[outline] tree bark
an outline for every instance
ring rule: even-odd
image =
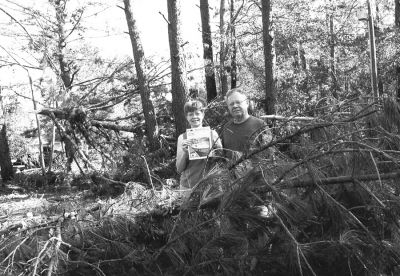
[[[235,9],[235,1],[231,0],[230,5],[230,10],[231,38],[231,45],[232,49],[231,60],[231,69],[230,73],[231,77],[231,89],[236,88],[237,86],[237,62],[236,58],[237,54],[236,33],[235,21],[234,17]]]
[[[181,24],[180,14],[181,0],[167,0],[168,16],[168,30],[170,51],[171,63],[171,75],[172,109],[175,118],[176,136],[177,136],[186,131],[186,120],[183,109],[186,98],[186,69],[184,65],[184,59],[181,46],[182,44],[181,32],[180,28]]]
[[[272,46],[272,42],[273,38],[270,34],[270,25],[271,0],[261,0],[262,21],[263,25],[263,36],[264,56],[265,78],[265,102],[264,107],[266,115],[270,115],[275,113],[275,102],[276,102],[273,72],[273,63]]]
[[[305,71],[307,70],[307,63],[305,55],[305,52],[301,42],[299,42],[298,45],[298,57],[300,64],[302,70]]]
[[[147,78],[144,72],[144,53],[138,29],[137,29],[135,17],[131,8],[131,0],[124,0],[125,12],[131,42],[132,46],[138,83],[141,99],[143,112],[145,120],[146,128],[146,134],[149,140],[150,151],[154,151],[160,148],[159,131],[154,108],[153,104],[150,98],[151,93],[147,82]]]
[[[1,170],[2,184],[4,185],[6,181],[8,181],[12,179],[14,175],[13,168],[11,160],[9,146],[7,136],[6,124],[3,124],[0,131],[0,166]]]
[[[225,13],[225,0],[220,0],[220,29],[219,27],[220,35],[220,63],[219,67],[220,81],[220,87],[221,93],[224,97],[228,90],[227,75],[225,66],[226,54],[226,48],[225,41],[226,37],[225,32],[225,21],[224,17]]]
[[[200,0],[200,8],[202,28],[203,55],[205,66],[205,74],[207,97],[207,101],[209,102],[213,100],[217,95],[215,73],[214,68],[213,53],[211,32],[209,14],[209,5],[208,0]]]
[[[329,27],[329,34],[328,43],[330,51],[330,67],[331,87],[331,91],[332,95],[334,98],[338,98],[337,92],[338,88],[338,85],[336,76],[335,55],[335,41],[334,26],[334,22],[333,11],[329,10],[328,12],[327,10],[327,16]]]
[[[7,137],[6,122],[4,109],[1,92],[1,86],[0,89],[0,105],[1,111],[0,116],[1,118],[2,116],[3,122],[0,132],[0,168],[1,172],[2,184],[4,186],[6,182],[12,179],[14,175],[14,173],[11,159],[8,141]]]
[[[39,161],[41,169],[43,175],[45,175],[45,168],[43,150],[43,146],[41,138],[41,126],[38,114],[35,114],[35,117],[37,125],[38,132],[39,150]],[[35,111],[37,110],[37,106],[34,94],[32,78],[31,77],[28,72],[29,83],[31,92],[31,93],[34,110]]]
[[[378,91],[378,81],[377,64],[376,55],[375,38],[374,19],[372,13],[372,9],[370,0],[367,0],[368,16],[369,41],[370,53],[370,66],[371,84],[374,100],[377,100],[379,96]]]
[[[65,59],[65,53],[64,55],[66,45],[65,32],[64,30],[66,14],[65,12],[66,0],[55,0],[54,3],[56,12],[57,32],[57,37],[58,35],[57,42],[57,55],[60,71],[60,76],[66,89],[68,90],[71,87],[72,81],[71,71],[69,67],[68,63]]]
[[[396,28],[399,33],[400,31],[400,0],[395,0],[395,28]],[[398,101],[400,101],[400,65],[397,65],[396,67],[397,83],[396,88]]]

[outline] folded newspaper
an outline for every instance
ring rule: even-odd
[[[211,132],[210,127],[203,127],[199,128],[195,128],[187,129],[187,138],[188,140],[192,140],[192,144],[188,147],[189,156],[189,160],[203,159],[207,158],[208,155],[210,151],[212,143],[211,138]]]

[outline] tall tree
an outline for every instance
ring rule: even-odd
[[[334,3],[333,5],[331,0],[329,5],[328,5],[326,15],[329,28],[328,42],[329,48],[329,58],[330,64],[329,68],[331,81],[331,92],[333,97],[338,98],[337,94],[338,84],[336,76],[335,55],[335,42],[334,21]]]
[[[181,30],[181,0],[167,0],[168,16],[168,31],[171,62],[171,79],[172,101],[172,109],[175,120],[176,134],[177,136],[186,131],[186,121],[183,110],[184,104],[186,100],[186,69],[184,63],[183,51],[181,47],[182,43]]]
[[[237,86],[237,44],[236,39],[235,8],[235,0],[231,0],[230,5],[230,26],[231,48],[232,52],[231,53],[231,69],[230,73],[231,77],[231,88],[236,88]]]
[[[215,73],[214,68],[213,53],[211,32],[210,23],[209,9],[209,5],[208,0],[200,0],[200,8],[202,28],[203,53],[203,57],[205,65],[205,75],[207,95],[207,101],[209,102],[214,99],[217,95]]]
[[[400,0],[394,0],[395,2],[395,26],[398,32],[400,32]],[[397,84],[397,89],[396,87],[397,93],[397,97],[400,101],[400,65],[398,65],[396,66]]]
[[[58,98],[63,99],[67,98],[67,95],[73,83],[74,76],[72,73],[71,66],[74,61],[68,61],[66,57],[65,52],[67,44],[67,37],[65,27],[66,22],[67,14],[66,10],[67,0],[55,0],[54,2],[50,1],[54,8],[56,13],[56,19],[55,23],[56,27],[55,35],[57,39],[57,43],[55,56],[57,57],[58,73],[61,79],[62,85],[64,88],[59,91],[60,94]],[[71,166],[74,159],[72,158],[75,154],[75,150],[71,147],[69,143],[65,143],[65,149],[67,158],[66,165],[67,172],[71,172]],[[79,25],[80,20],[79,19],[70,33]],[[73,73],[76,74],[77,70]]]
[[[228,90],[228,86],[226,69],[225,66],[227,51],[227,46],[225,42],[226,41],[225,28],[225,0],[220,0],[220,24],[219,28],[220,36],[220,49],[219,58],[220,56],[219,62],[220,88],[222,95],[225,95]]]
[[[67,18],[66,8],[67,0],[55,0],[53,4],[56,12],[56,23],[57,47],[57,51],[56,55],[58,60],[58,64],[60,72],[60,76],[64,85],[66,89],[70,88],[72,84],[73,78],[71,67],[72,62],[68,62],[65,57],[65,49],[67,44],[66,41],[66,36],[64,27],[66,23],[66,16]]]
[[[143,112],[145,120],[146,129],[146,133],[149,140],[150,150],[155,150],[160,148],[159,135],[159,131],[154,108],[153,104],[150,98],[150,94],[151,92],[148,85],[147,78],[144,72],[144,52],[141,41],[140,37],[139,32],[136,25],[136,20],[133,11],[135,10],[131,8],[131,0],[124,0],[124,9],[126,17],[131,42],[132,46],[139,89],[142,105]]]
[[[273,66],[272,43],[273,38],[270,34],[271,23],[270,25],[271,1],[269,0],[261,0],[262,23],[263,27],[263,45],[264,57],[265,79],[265,95],[264,110],[267,115],[274,114],[275,112],[275,102],[276,102],[274,78],[273,73]]]

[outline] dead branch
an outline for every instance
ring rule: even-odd
[[[297,116],[287,117],[280,115],[263,115],[259,117],[262,119],[271,119],[276,120],[293,121],[314,121],[318,120],[318,118],[312,117],[299,117]]]
[[[107,122],[109,121],[94,120],[90,120],[87,122],[93,126],[106,129],[117,131],[133,132],[133,133],[138,131],[142,126],[144,124],[140,123],[132,126],[124,125],[120,125],[115,123]],[[55,119],[62,120],[66,120],[73,117],[72,112],[72,110],[62,109],[57,109],[47,108],[39,111],[38,114],[50,117],[51,119],[52,114],[54,115]]]

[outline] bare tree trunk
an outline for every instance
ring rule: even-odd
[[[184,63],[184,58],[181,47],[182,43],[181,32],[180,28],[181,24],[180,14],[181,12],[181,0],[167,0],[168,16],[168,30],[170,51],[171,63],[171,73],[172,109],[175,119],[176,127],[176,136],[177,136],[186,131],[186,120],[183,109],[186,98],[186,69]]]
[[[39,150],[39,162],[42,172],[43,175],[45,175],[45,167],[43,151],[43,146],[41,138],[41,126],[39,118],[37,112],[36,114],[37,108],[37,107],[33,89],[33,84],[31,76],[28,74],[30,87],[33,105],[34,109],[38,132]]]
[[[265,99],[264,108],[267,115],[275,114],[275,102],[276,102],[273,72],[273,63],[272,46],[272,42],[273,38],[270,34],[270,23],[271,1],[269,0],[261,0],[262,21],[263,25],[263,37],[264,55],[265,77]]]
[[[14,175],[13,168],[11,160],[10,153],[7,136],[6,126],[4,123],[1,128],[0,135],[0,164],[2,181],[3,185],[7,181],[11,180],[12,179]]]
[[[48,169],[49,174],[52,170],[52,166],[54,157],[54,150],[55,138],[55,134],[56,128],[53,122],[52,131],[51,146],[49,154],[48,163],[49,161],[48,168]]]
[[[66,15],[65,10],[67,1],[63,0],[55,0],[54,2],[55,6],[57,23],[57,32],[58,40],[57,55],[59,64],[60,72],[60,76],[62,80],[65,87],[69,89],[72,83],[71,71],[67,62],[65,59],[65,55],[64,53],[66,45],[65,34],[64,28]]]
[[[139,32],[136,25],[136,21],[133,13],[133,9],[131,9],[131,0],[124,0],[125,12],[130,37],[132,46],[135,65],[139,88],[141,97],[142,107],[145,119],[146,127],[146,134],[149,140],[150,150],[152,151],[156,150],[160,148],[159,131],[154,108],[153,104],[150,98],[150,94],[151,92],[148,86],[147,79],[144,72],[144,53],[140,37]]]
[[[331,87],[331,91],[332,95],[334,98],[338,98],[337,92],[338,88],[338,85],[336,76],[335,55],[335,40],[334,27],[334,23],[333,18],[334,20],[333,12],[329,6],[330,11],[327,11],[327,19],[329,26],[329,36],[328,43],[330,51],[330,67]]]
[[[220,33],[220,63],[219,67],[220,81],[220,86],[221,94],[224,96],[228,90],[227,75],[225,67],[226,55],[226,47],[225,42],[226,38],[225,31],[225,21],[224,17],[225,13],[225,0],[220,0],[220,25],[219,29]]]
[[[400,0],[394,0],[395,2],[395,26],[398,32],[400,32]],[[397,94],[396,92],[398,100],[400,100],[400,65],[399,65],[397,66],[396,66],[397,84],[396,88]]]
[[[377,63],[376,56],[375,39],[374,20],[372,15],[372,11],[371,4],[370,0],[367,0],[368,16],[369,39],[370,53],[370,65],[371,83],[373,95],[374,99],[377,100],[379,96],[378,93],[378,84]]]
[[[231,45],[232,49],[231,60],[231,73],[230,71],[231,79],[231,89],[236,88],[237,86],[237,62],[236,58],[237,52],[236,35],[236,31],[234,15],[235,9],[234,0],[231,0],[230,4],[231,32]]]
[[[205,74],[207,97],[207,101],[209,102],[213,100],[217,95],[215,73],[214,68],[213,53],[211,32],[209,14],[209,7],[208,0],[200,0],[200,8],[202,28],[203,53],[203,57],[205,65]]]
[[[2,126],[0,132],[0,168],[1,172],[2,184],[4,186],[6,182],[10,180],[14,177],[14,173],[11,159],[8,141],[7,135],[5,115],[1,92],[1,86],[0,88],[0,103],[1,111],[0,116],[3,117],[3,121]]]
[[[302,70],[305,71],[307,70],[307,64],[305,56],[305,52],[301,42],[299,42],[298,45],[298,57],[300,64]]]

